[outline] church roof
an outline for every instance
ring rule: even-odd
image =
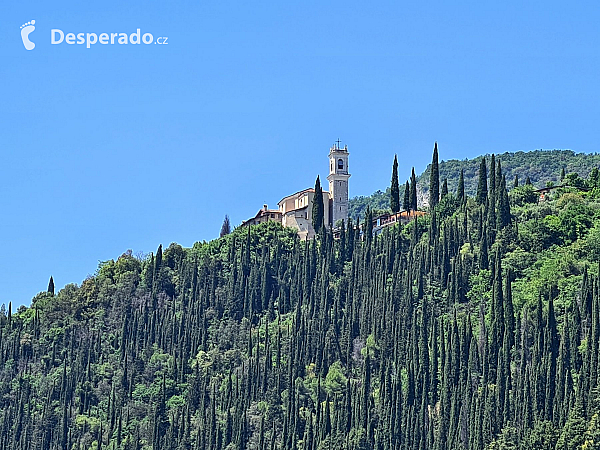
[[[295,193],[287,196],[281,199],[278,203],[278,205],[280,205],[285,201],[292,198],[296,198],[302,196],[300,195],[306,194],[312,192],[314,193],[314,188],[308,188],[303,190],[302,190]],[[323,194],[329,194],[329,192],[324,190],[323,189]]]

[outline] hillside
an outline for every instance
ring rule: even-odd
[[[559,185],[561,171],[564,169],[566,173],[577,173],[585,178],[593,167],[600,167],[600,154],[576,153],[570,150],[537,150],[526,152],[506,152],[495,156],[500,161],[510,189],[516,174],[522,185],[528,177],[535,186],[539,188],[544,187],[549,181]],[[447,179],[450,192],[456,192],[460,170],[464,169],[465,190],[468,195],[474,196],[476,190],[479,165],[483,156],[489,162],[491,155],[487,154],[473,159],[440,161],[440,180]],[[360,196],[350,199],[349,206],[349,214],[351,218],[363,217],[366,210],[367,205],[376,210],[384,210],[389,209],[389,187],[384,191],[380,190],[369,196]],[[423,202],[427,202],[427,195],[430,166],[424,172],[416,177]],[[410,175],[410,168],[406,167],[400,173],[400,193],[402,198],[404,191],[404,182]]]
[[[337,240],[325,231],[312,241],[300,241],[294,232],[273,222],[239,229],[222,238],[185,249],[175,243],[141,260],[128,253],[100,264],[94,276],[54,293],[52,287],[36,296],[29,307],[0,309],[0,449],[219,450],[223,449],[366,450],[596,449],[600,443],[600,172],[579,169],[589,177],[569,179],[577,188],[557,188],[541,203],[530,185],[507,191],[499,178],[477,199],[445,195],[431,213],[405,226],[396,225],[373,237],[367,221],[364,235],[349,225]]]

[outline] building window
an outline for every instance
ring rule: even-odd
[[[338,162],[338,169],[341,170],[344,168],[344,163],[342,159],[339,159]]]

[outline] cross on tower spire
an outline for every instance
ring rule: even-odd
[[[340,149],[340,144],[341,142],[339,138],[338,139],[336,142],[337,144],[337,149]]]

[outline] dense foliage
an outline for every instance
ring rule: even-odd
[[[545,187],[547,183],[562,184],[561,173],[576,173],[586,178],[592,168],[600,166],[600,154],[575,153],[569,150],[555,150],[549,151],[537,150],[529,152],[504,153],[496,156],[502,163],[502,170],[512,188],[516,176],[523,185],[528,178],[538,188]],[[461,169],[464,173],[464,192],[470,196],[475,196],[478,183],[479,168],[483,157],[490,161],[490,154],[473,159],[440,161],[439,166],[439,180],[448,179],[448,190],[455,193],[459,192],[459,180]],[[390,206],[389,202],[390,194],[389,187],[386,192],[378,191],[369,196],[358,196],[349,200],[349,215],[354,219],[363,217],[367,206],[376,211],[388,210]],[[422,174],[417,177],[417,183],[420,190],[419,198],[425,200],[428,196],[431,164]],[[409,173],[407,168],[400,167],[400,174],[408,177]],[[405,189],[401,183],[399,195],[403,199]]]
[[[446,193],[431,213],[407,225],[385,228],[381,234],[362,233],[349,222],[337,240],[324,229],[315,240],[300,242],[293,231],[272,222],[236,230],[222,238],[186,249],[174,243],[141,260],[128,253],[99,265],[97,273],[78,286],[68,285],[55,295],[45,291],[34,298],[30,308],[0,311],[0,449],[382,449],[598,449],[600,444],[600,374],[598,363],[600,340],[600,177],[596,169],[585,179],[570,174],[573,187],[556,189],[540,201],[530,185],[506,191],[505,160],[498,158],[484,203]]]

